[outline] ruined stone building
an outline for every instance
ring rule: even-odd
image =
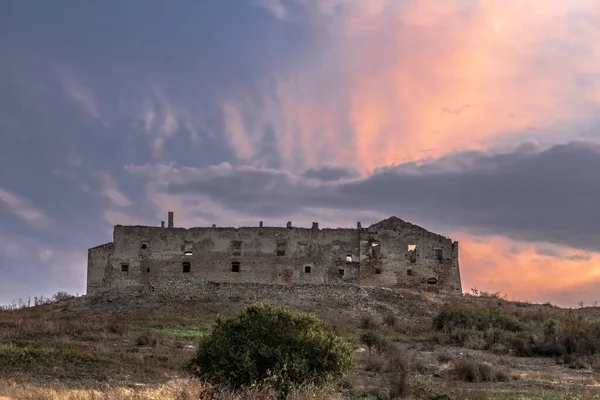
[[[113,241],[88,250],[87,293],[92,294],[113,288],[140,285],[151,285],[167,278],[200,282],[231,282],[285,284],[338,284],[351,283],[363,286],[377,286],[414,288],[462,294],[458,257],[458,243],[395,217],[388,218],[363,229],[359,221],[355,229],[319,229],[317,222],[310,228],[294,227],[289,221],[286,227],[263,226],[262,221],[257,227],[210,227],[178,228],[173,225],[173,212],[168,212],[168,226],[120,226],[114,226]]]

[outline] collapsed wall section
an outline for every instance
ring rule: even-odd
[[[395,217],[392,217],[370,226],[362,237],[361,248],[378,250],[370,252],[374,254],[361,260],[361,269],[360,284],[366,286],[385,286],[391,284],[396,287],[411,288],[458,293],[462,293],[458,263],[458,244],[450,239]]]

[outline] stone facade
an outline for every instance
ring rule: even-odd
[[[356,229],[319,229],[317,222],[310,228],[293,227],[290,221],[286,227],[267,227],[260,223],[258,227],[220,227],[176,228],[173,222],[173,213],[169,211],[168,226],[162,223],[160,227],[115,225],[113,242],[88,249],[87,293],[92,294],[120,287],[139,286],[153,286],[153,282],[176,278],[198,282],[211,282],[326,285],[350,283],[362,286],[379,286],[413,288],[462,294],[458,257],[458,243],[395,217],[389,218],[363,229],[359,222]]]

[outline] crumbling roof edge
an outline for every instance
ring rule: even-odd
[[[114,242],[108,242],[103,244],[89,248],[88,250],[92,250],[104,248],[113,248],[114,246]]]

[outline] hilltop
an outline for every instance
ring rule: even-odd
[[[228,315],[255,301],[289,305],[292,309],[314,313],[325,321],[329,328],[356,346],[357,368],[337,386],[311,393],[320,398],[355,399],[388,399],[398,369],[406,370],[414,398],[480,399],[539,398],[549,399],[580,398],[585,394],[600,396],[596,381],[600,363],[598,359],[598,309],[567,310],[549,305],[510,302],[493,295],[461,297],[416,291],[339,285],[318,289],[307,285],[214,284],[212,288],[197,296],[180,298],[174,293],[157,293],[144,289],[116,291],[108,295],[75,298],[50,304],[10,311],[0,311],[0,398],[68,398],[67,393],[79,398],[92,398],[90,393],[112,393],[113,398],[196,398],[203,392],[206,399],[210,390],[201,383],[191,381],[182,366],[194,353],[197,339],[207,333],[218,314]],[[375,332],[382,344],[370,355],[360,338],[364,332]]]

